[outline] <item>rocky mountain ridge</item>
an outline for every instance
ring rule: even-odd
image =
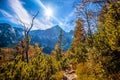
[[[58,44],[59,37],[58,39],[60,32],[60,30],[62,30],[62,35],[63,35],[62,37],[63,49],[66,50],[70,47],[73,37],[73,33],[72,31],[68,32],[66,32],[59,27],[61,26],[57,25],[53,27],[45,30],[34,30],[30,31],[29,35],[31,39],[31,40],[30,44],[35,45],[33,44],[38,43],[40,47],[44,47],[43,52],[48,53],[50,53],[53,49],[54,51],[54,48],[56,44],[57,42]],[[1,23],[0,26],[0,47],[9,47],[13,46],[19,42],[23,37],[24,36],[23,32],[24,33],[23,29],[19,28],[13,27],[6,23]]]

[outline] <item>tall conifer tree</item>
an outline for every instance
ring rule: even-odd
[[[85,56],[84,50],[85,51],[84,47],[85,37],[85,33],[84,28],[82,22],[83,24],[83,20],[79,19],[76,21],[76,25],[74,33],[74,39],[73,40],[71,49],[74,54],[75,52],[75,54],[78,59],[78,63],[80,60],[80,62],[85,60],[84,56]]]

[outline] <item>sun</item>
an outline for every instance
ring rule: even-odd
[[[45,11],[45,16],[48,17],[52,17],[53,15],[53,10],[51,8],[47,8]]]

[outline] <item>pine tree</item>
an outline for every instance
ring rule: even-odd
[[[60,32],[58,38],[59,38],[58,42],[59,48],[59,52],[57,53],[61,55],[62,53],[62,44],[63,46],[62,41],[63,36],[62,29],[60,29]]]
[[[54,50],[52,53],[52,56],[53,54],[58,61],[61,60],[63,48],[62,50],[63,43],[62,45],[62,41],[63,35],[62,30],[61,28],[58,36],[58,43],[55,45]]]
[[[109,9],[107,15],[106,13],[105,25],[104,23],[106,34],[108,39],[109,45],[110,45],[112,50],[119,50],[120,48],[120,0],[118,3],[114,3],[109,6]]]
[[[74,54],[75,53],[76,58],[77,56],[78,62],[86,60],[85,59],[85,50],[84,46],[86,45],[84,45],[85,39],[85,33],[84,28],[82,23],[84,22],[80,19],[79,18],[76,22],[76,25],[74,33],[74,38],[72,44],[71,50]]]
[[[74,38],[72,44],[72,46],[79,47],[82,42],[84,42],[85,38],[84,33],[84,28],[82,24],[82,20],[78,19],[76,23],[77,24],[75,28],[74,34]]]
[[[98,32],[99,33],[95,36],[97,44],[99,44],[95,46],[99,49],[98,50],[101,54],[100,53],[101,57],[102,58],[98,58],[101,60],[102,64],[103,67],[108,76],[109,76],[116,80],[116,79],[120,78],[118,76],[120,70],[119,66],[120,62],[119,55],[120,57],[120,1],[117,2],[114,2],[109,4],[108,6],[108,10],[104,15],[105,18],[103,19],[105,19],[104,22],[100,20],[100,24],[99,27],[100,25]],[[114,73],[114,77],[113,75]]]
[[[109,62],[110,63],[108,67],[108,71],[110,74],[117,73],[120,71],[120,66],[119,68],[120,60],[118,56],[120,56],[120,1],[116,2],[118,3],[113,3],[109,6],[108,11],[107,15],[106,13],[106,18],[104,26],[105,26],[105,31],[108,39],[108,43],[112,51],[111,50],[111,54],[109,51],[109,54],[111,58]]]

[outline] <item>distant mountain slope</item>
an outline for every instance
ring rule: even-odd
[[[55,26],[46,30],[36,30],[30,31],[29,37],[30,35],[31,40],[30,44],[35,45],[33,44],[38,43],[40,47],[41,46],[44,47],[43,52],[48,53],[50,53],[54,48],[56,44],[57,42],[58,44],[58,37],[60,33],[61,28],[57,25],[58,26]],[[11,27],[9,24],[5,23],[1,23],[0,26],[0,47],[10,47],[16,45],[14,44],[18,44],[16,43],[21,40],[23,36],[23,30],[21,28]],[[62,30],[63,38],[63,45],[64,43],[63,48],[65,50],[67,50],[71,44],[73,36],[73,31],[69,32],[64,32],[66,31]]]
[[[10,47],[14,45],[20,40],[21,40],[23,35],[22,36],[23,30],[21,28],[11,27],[9,24],[5,23],[1,23],[0,26],[0,47]]]
[[[38,43],[40,46],[44,46],[43,52],[44,51],[46,53],[47,53],[51,52],[54,48],[56,44],[57,42],[58,44],[58,39],[60,32],[61,28],[57,25],[58,26],[55,26],[49,29],[43,30],[35,30],[30,32],[31,41],[31,45],[32,44]],[[73,36],[72,38],[73,34],[71,34],[67,32],[66,32],[63,30],[62,29],[63,39],[62,41],[64,50],[68,49],[68,48],[71,44],[72,40]]]

